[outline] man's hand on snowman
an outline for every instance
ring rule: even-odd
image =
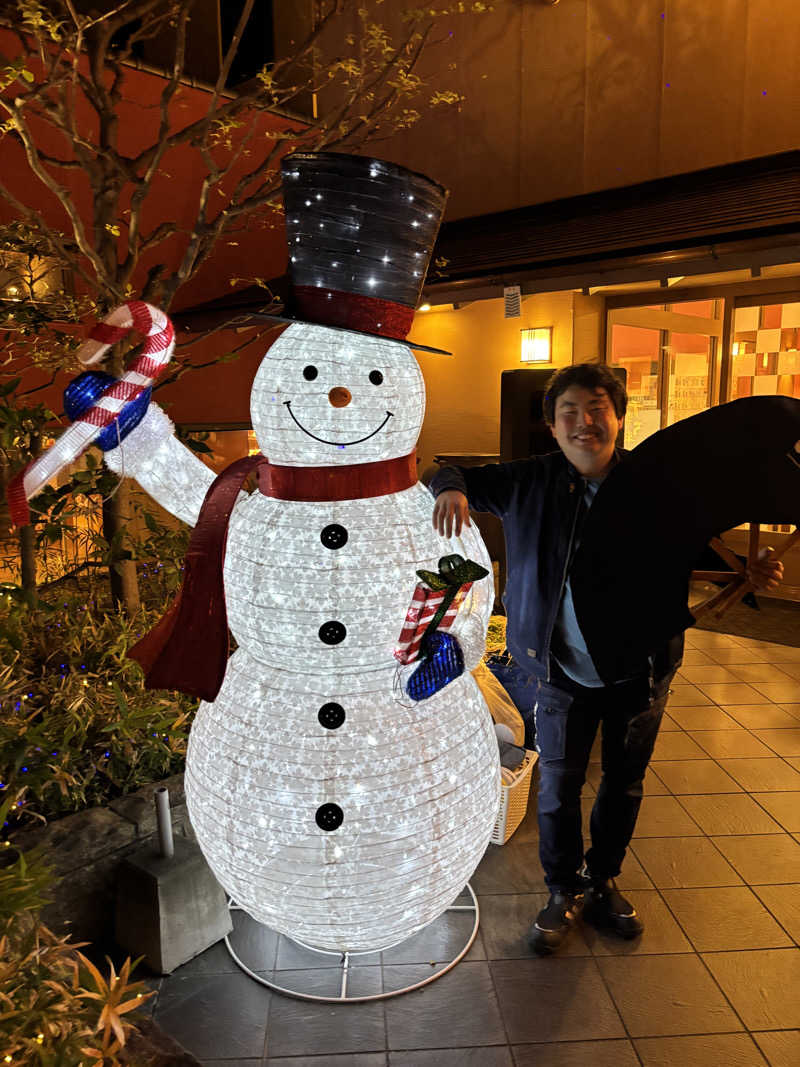
[[[450,538],[454,532],[456,537],[460,536],[463,525],[471,526],[467,496],[458,490],[445,490],[436,497],[432,519],[433,528],[441,535]]]
[[[745,573],[748,581],[757,592],[770,592],[776,590],[784,577],[784,567],[782,561],[769,558],[774,551],[772,547],[763,549],[759,553],[759,558],[752,564],[747,567]]]
[[[126,461],[130,461],[141,455],[152,455],[163,440],[173,435],[174,427],[172,422],[159,406],[151,402],[141,422],[128,433],[120,445],[104,452],[104,461],[109,468],[119,474],[125,473]]]

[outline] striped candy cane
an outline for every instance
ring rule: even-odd
[[[88,339],[78,351],[78,357],[84,365],[89,366],[99,361],[111,346],[135,330],[147,338],[143,348],[122,376],[110,385],[90,407],[68,427],[52,446],[15,476],[9,484],[7,493],[12,521],[19,527],[31,522],[27,503],[60,471],[78,458],[101,432],[106,427],[115,421],[126,405],[131,403],[164,372],[172,356],[175,345],[173,324],[164,312],[142,301],[131,301],[116,308],[92,329]]]

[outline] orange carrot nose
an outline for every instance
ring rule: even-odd
[[[351,393],[345,387],[333,387],[328,394],[329,401],[333,407],[344,407],[348,405],[352,398]]]

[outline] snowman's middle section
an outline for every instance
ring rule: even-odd
[[[264,666],[292,670],[301,675],[323,672],[336,676],[386,666],[392,656],[420,568],[436,570],[439,558],[447,551],[458,551],[490,567],[482,543],[467,529],[460,550],[437,535],[431,526],[431,496],[419,483],[402,492],[362,500],[312,503],[278,500],[255,493],[235,509],[230,526],[225,562],[225,582],[229,625],[239,645]]]

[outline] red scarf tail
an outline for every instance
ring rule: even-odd
[[[128,656],[140,663],[145,672],[145,685],[149,688],[175,689],[210,702],[216,698],[224,678],[229,650],[229,641],[223,578],[223,567],[229,518],[244,481],[254,468],[268,462],[262,455],[255,455],[238,460],[217,476],[206,494],[197,523],[192,533],[185,561],[184,578],[180,592],[166,615],[128,652]]]

